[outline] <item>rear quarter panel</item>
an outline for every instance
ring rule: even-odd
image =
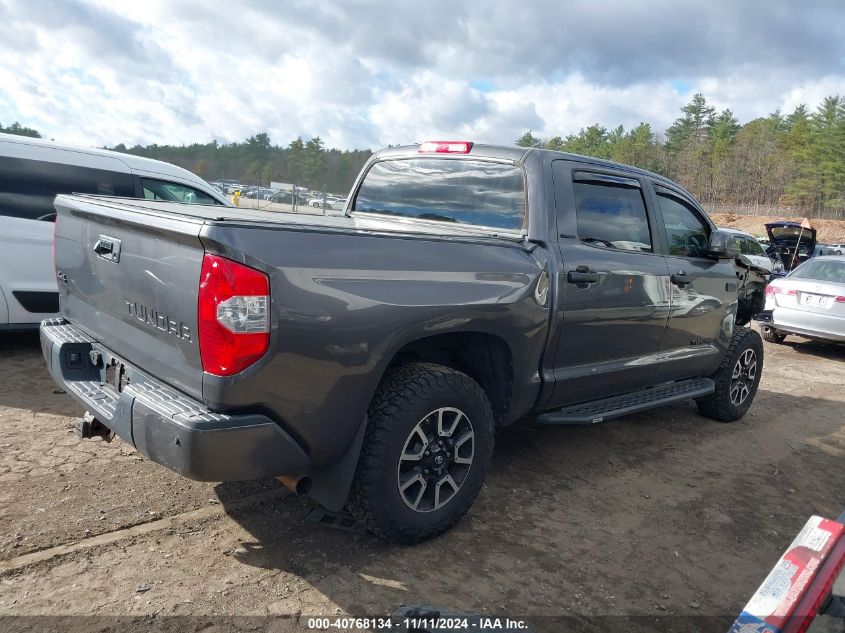
[[[539,389],[538,368],[547,333],[548,311],[534,300],[535,285],[541,269],[535,258],[520,245],[488,240],[340,232],[247,225],[211,225],[204,227],[201,237],[206,249],[266,271],[270,276],[273,307],[271,350],[250,372],[249,380],[227,379],[205,376],[203,394],[210,406],[269,409],[281,419],[284,427],[306,444],[316,465],[333,461],[348,447],[382,375],[395,353],[408,343],[433,335],[455,332],[479,332],[497,335],[507,343],[513,356],[515,383],[512,390],[532,405]]]

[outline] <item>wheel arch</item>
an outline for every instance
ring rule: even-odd
[[[466,374],[478,383],[490,401],[496,426],[504,425],[507,421],[514,390],[514,359],[512,350],[506,341],[498,335],[481,331],[459,331],[420,337],[406,342],[389,357],[370,395],[372,397],[393,368],[412,362],[428,362],[450,367]],[[309,495],[328,509],[338,511],[345,505],[361,452],[368,421],[364,415],[350,446],[335,465],[311,472],[312,486]]]
[[[382,377],[393,367],[411,362],[429,362],[447,366],[465,373],[478,383],[487,395],[493,410],[496,426],[502,426],[507,419],[513,394],[514,376],[514,362],[512,352],[507,342],[498,335],[477,331],[468,331],[439,334],[423,337],[407,343],[394,354],[388,364]]]

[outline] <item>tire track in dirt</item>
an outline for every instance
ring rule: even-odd
[[[73,543],[61,545],[29,553],[4,561],[0,561],[0,577],[10,572],[58,557],[94,547],[109,545],[127,538],[144,535],[193,520],[203,520],[219,514],[244,508],[277,498],[282,498],[291,494],[287,489],[277,489],[244,497],[225,506],[215,505],[205,507],[141,524],[104,533]]]

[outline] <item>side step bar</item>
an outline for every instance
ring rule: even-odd
[[[715,383],[709,378],[695,378],[649,388],[639,391],[580,404],[573,405],[545,413],[537,417],[537,422],[544,424],[576,425],[597,423],[612,418],[650,409],[681,400],[708,395],[715,391]]]

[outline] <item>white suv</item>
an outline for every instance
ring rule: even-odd
[[[53,223],[55,216],[53,201],[58,193],[83,193],[164,200],[187,203],[229,205],[228,200],[204,181],[188,171],[167,163],[112,151],[64,146],[45,140],[4,134],[0,134],[0,329],[23,329],[37,327],[41,320],[55,316],[58,310],[58,294],[52,258]]]

